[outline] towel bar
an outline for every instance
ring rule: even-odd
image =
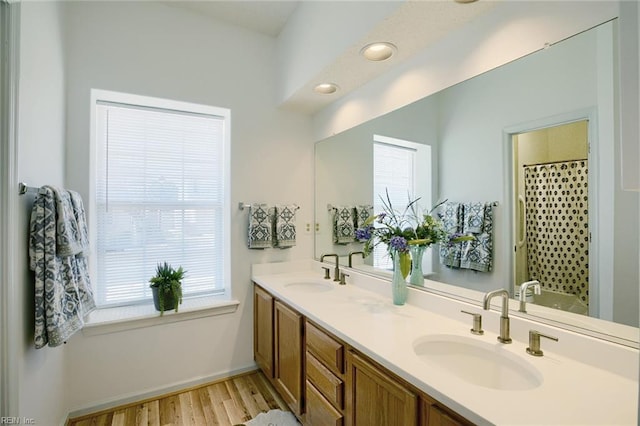
[[[18,192],[19,195],[23,195],[29,192],[35,192],[40,188],[33,187],[29,187],[26,183],[22,182],[19,182],[18,187],[19,191]]]
[[[241,210],[247,209],[251,207],[251,204],[247,204],[243,202],[239,202],[238,206],[240,211]],[[299,206],[294,204],[295,210],[301,209],[300,208]]]

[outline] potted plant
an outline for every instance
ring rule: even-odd
[[[149,280],[153,295],[155,308],[163,315],[164,311],[174,309],[178,313],[178,305],[182,303],[182,282],[185,272],[182,267],[175,269],[166,262],[157,264],[156,275]]]

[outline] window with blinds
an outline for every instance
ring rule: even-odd
[[[388,192],[394,210],[402,212],[410,199],[415,198],[415,165],[416,149],[385,142],[379,142],[374,139],[374,175],[373,179],[374,185],[374,214],[378,214],[384,211],[382,202]],[[373,253],[373,262],[375,268],[393,269],[393,260],[389,257],[386,244],[380,243],[375,246]]]
[[[145,303],[152,300],[149,283],[158,263],[167,262],[175,267],[182,266],[186,271],[183,286],[184,297],[224,293],[227,273],[227,248],[225,202],[227,182],[227,152],[230,112],[225,109],[160,100],[152,98],[134,97],[135,104],[110,101],[108,94],[101,91],[103,96],[96,98],[94,116],[96,147],[95,217],[97,226],[94,275],[96,302],[101,307]]]

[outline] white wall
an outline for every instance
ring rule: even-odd
[[[149,2],[70,2],[65,5],[67,88],[67,186],[80,191],[86,200],[89,190],[89,95],[91,87],[231,108],[231,248],[232,294],[242,302],[237,313],[96,336],[77,335],[70,339],[67,348],[68,407],[72,411],[129,396],[226,373],[254,365],[252,349],[252,306],[250,272],[250,263],[308,258],[312,253],[312,234],[303,233],[303,223],[313,221],[313,149],[309,118],[276,109],[274,82],[276,78],[275,39],[202,18],[180,10]],[[247,211],[238,211],[237,204],[241,202],[295,203],[299,205],[297,246],[287,250],[250,251],[246,247]]]
[[[622,163],[621,170],[623,187],[627,190],[640,191],[640,149],[640,124],[637,119],[640,114],[640,33],[639,29],[640,17],[640,8],[637,1],[626,1],[621,4],[620,23],[621,38],[620,42],[622,54],[619,59],[621,63],[620,78],[627,90],[621,93],[620,106],[621,119],[632,124],[628,126],[622,126],[621,130],[622,150]]]
[[[62,28],[59,5],[55,3],[38,3],[24,2],[21,6],[19,108],[17,173],[19,180],[37,186],[47,184],[64,185],[65,95],[65,76],[63,58]],[[29,270],[28,249],[28,233],[31,207],[34,195],[28,194],[20,198],[16,238],[14,243],[16,279],[15,287],[17,303],[21,312],[18,323],[10,325],[18,330],[19,340],[19,415],[34,419],[37,424],[58,424],[65,419],[67,412],[66,388],[65,383],[67,346],[35,350],[33,341],[34,327],[34,278]]]

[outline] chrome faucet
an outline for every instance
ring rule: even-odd
[[[365,255],[363,251],[357,251],[349,253],[348,260],[348,266],[351,267],[352,267],[352,256],[356,254],[361,254],[361,255],[364,260]]]
[[[485,294],[483,302],[483,310],[490,310],[490,303],[491,299],[495,296],[502,296],[502,310],[500,320],[500,334],[497,339],[502,343],[510,343],[513,341],[510,337],[510,324],[508,314],[509,294],[507,290],[503,289],[498,289]]]
[[[336,282],[340,281],[339,257],[338,254],[323,254],[321,257],[320,261],[323,262],[325,257],[335,257],[335,262],[334,277],[333,281],[337,281]]]
[[[524,283],[520,286],[519,293],[519,312],[526,313],[526,298],[527,290],[531,287],[533,288],[534,294],[539,295],[541,294],[541,285],[539,281],[535,280],[531,280]]]

